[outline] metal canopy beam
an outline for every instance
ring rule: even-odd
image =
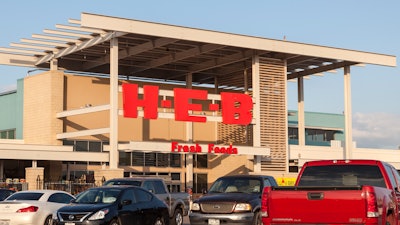
[[[327,72],[338,68],[342,68],[346,66],[349,66],[357,64],[354,62],[338,62],[340,63],[335,63],[328,65],[322,66],[312,69],[306,70],[299,72],[292,73],[287,76],[287,79],[290,80],[295,78],[302,77],[309,75],[317,74],[323,72]]]
[[[150,41],[127,49],[121,50],[119,52],[119,59],[121,59],[147,51],[156,48],[172,43],[176,42],[178,40],[166,38],[159,38],[154,41]],[[96,62],[85,62],[83,65],[83,69],[89,69],[97,67],[103,65],[108,64],[110,61],[110,54],[107,54],[97,59]]]
[[[167,64],[179,61],[187,58],[192,57],[208,52],[223,48],[226,46],[210,44],[206,44],[204,45],[195,47],[185,51],[171,54],[154,60],[152,60],[143,64],[138,65],[136,66],[141,67],[132,71],[135,73],[147,70],[153,68],[161,66]]]

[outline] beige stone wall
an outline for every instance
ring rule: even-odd
[[[43,189],[44,172],[44,168],[42,167],[37,167],[35,168],[31,167],[29,168],[25,168],[25,172],[26,174],[25,178],[27,183],[28,183],[28,190],[32,190]],[[42,181],[43,182],[38,182],[38,181]]]
[[[64,84],[63,73],[61,72],[54,71],[26,77],[24,80],[23,129],[23,137],[26,144],[36,144],[57,145],[61,145],[61,142],[56,139],[56,134],[63,132],[63,125],[62,120],[56,118],[56,113],[63,111],[63,90]]]

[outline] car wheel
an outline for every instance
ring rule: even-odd
[[[47,216],[44,222],[44,225],[52,225],[53,220],[52,222],[52,216]]]
[[[183,223],[183,214],[181,209],[179,208],[177,208],[174,213],[174,215],[171,222],[171,225],[182,225]]]
[[[119,221],[117,219],[113,219],[110,223],[109,225],[120,225]]]
[[[253,219],[253,225],[262,225],[262,219],[261,214],[258,210],[257,213],[256,211]]]
[[[155,222],[154,225],[164,225],[165,224],[164,221],[163,217],[158,217]]]

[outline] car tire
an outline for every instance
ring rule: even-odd
[[[51,216],[47,216],[44,222],[44,225],[52,225],[53,221],[52,220],[52,216],[50,215]]]
[[[113,219],[110,223],[109,225],[120,225],[119,221],[117,219]]]
[[[165,225],[164,219],[161,215],[160,217],[158,217],[154,223],[154,225]]]
[[[262,221],[261,213],[258,211],[256,212],[255,213],[253,219],[253,223],[251,224],[256,225],[261,225],[263,224]]]
[[[183,223],[183,214],[182,209],[178,208],[177,209],[176,208],[170,224],[173,225],[182,225]]]

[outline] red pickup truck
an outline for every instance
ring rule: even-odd
[[[319,224],[355,224],[359,225],[364,224],[375,225],[400,225],[400,176],[397,170],[391,165],[382,161],[372,160],[324,160],[320,161],[315,161],[304,164],[293,187],[265,187],[263,191],[261,209],[262,221],[264,225]]]

